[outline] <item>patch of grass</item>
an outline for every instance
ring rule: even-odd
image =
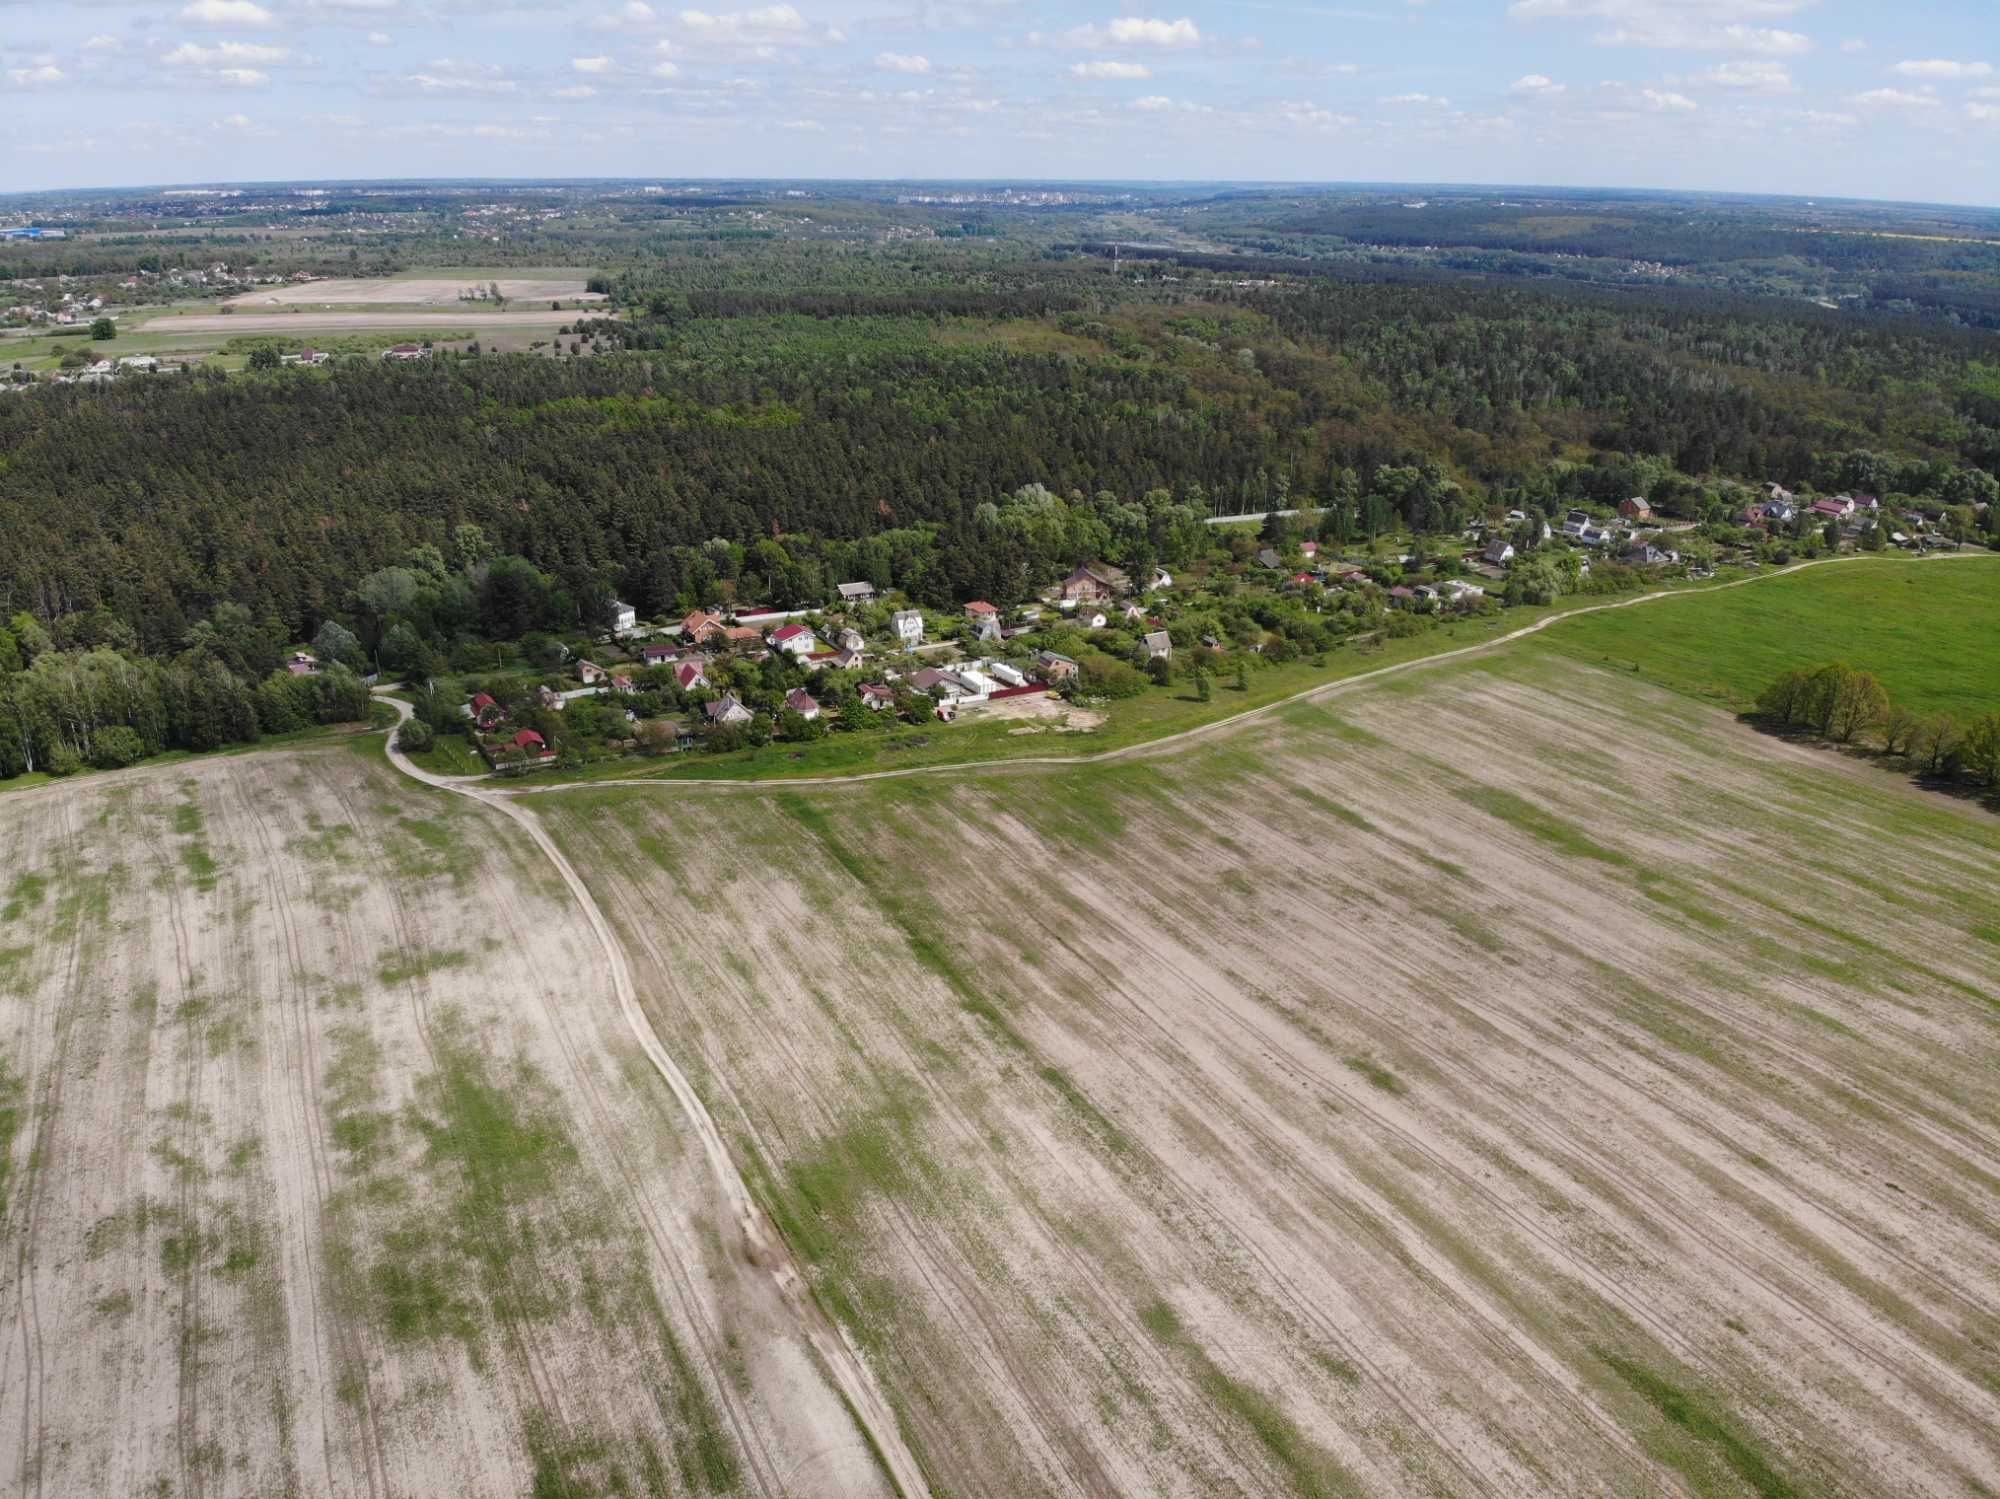
[[[1395,1096],[1403,1096],[1409,1092],[1407,1083],[1389,1068],[1364,1055],[1350,1055],[1344,1059],[1345,1065],[1362,1076],[1372,1087]]]
[[[1601,611],[1564,620],[1522,643],[1525,649],[1611,667],[1701,699],[1746,710],[1769,682],[1784,672],[1838,655],[1877,676],[1894,703],[1920,713],[1944,711],[1969,719],[2000,701],[2000,654],[1991,649],[2000,627],[2000,558],[1923,562],[1885,558],[1818,567],[1739,588],[1699,592],[1633,609]],[[1839,639],[1839,652],[1828,652],[1829,639]]]
[[[1291,1491],[1308,1499],[1360,1499],[1364,1492],[1357,1480],[1330,1455],[1312,1445],[1278,1403],[1264,1391],[1225,1372],[1185,1330],[1172,1306],[1158,1299],[1139,1308],[1140,1323],[1158,1340],[1177,1351],[1190,1365],[1198,1386],[1209,1401],[1246,1427],[1289,1481]]]
[[[1799,1492],[1750,1439],[1710,1408],[1701,1397],[1672,1383],[1664,1376],[1632,1360],[1600,1349],[1595,1351],[1628,1386],[1646,1400],[1667,1422],[1711,1451],[1760,1499],[1796,1499]],[[1673,1448],[1654,1449],[1653,1455],[1682,1474],[1700,1495],[1727,1492],[1714,1484],[1709,1473]]]
[[[434,972],[466,966],[472,962],[471,955],[459,949],[401,949],[378,961],[377,980],[383,987],[393,987],[425,977]]]
[[[1461,800],[1519,829],[1545,844],[1569,856],[1601,862],[1623,868],[1632,862],[1627,855],[1595,842],[1572,822],[1516,794],[1496,787],[1474,785],[1454,788],[1454,792]]]
[[[4,1222],[8,1203],[8,1190],[12,1169],[12,1147],[22,1123],[25,1088],[23,1079],[13,1072],[4,1059],[0,1059],[0,1222]]]
[[[418,880],[449,878],[455,886],[462,886],[480,862],[482,851],[475,842],[461,837],[447,822],[435,819],[400,816],[395,819],[403,837],[387,839],[386,844],[392,866],[401,877]]]
[[[1319,793],[1305,787],[1291,787],[1291,794],[1308,805],[1335,818],[1341,822],[1360,831],[1369,832],[1376,831],[1375,825],[1365,816],[1342,805]]]
[[[16,876],[9,890],[6,903],[0,910],[0,921],[12,922],[20,919],[28,912],[41,904],[46,896],[47,881],[41,874],[24,872]]]

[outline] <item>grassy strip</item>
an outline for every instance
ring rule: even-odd
[[[1595,1351],[1625,1383],[1652,1405],[1668,1422],[1714,1451],[1759,1499],[1797,1499],[1799,1492],[1750,1440],[1709,1409],[1700,1398],[1636,1362],[1599,1349]],[[1669,1451],[1655,1451],[1654,1455],[1684,1475],[1699,1495],[1719,1492],[1699,1467]]]
[[[1289,1480],[1292,1491],[1309,1499],[1361,1499],[1364,1489],[1332,1456],[1314,1447],[1270,1395],[1220,1370],[1206,1351],[1185,1330],[1172,1306],[1158,1299],[1140,1308],[1139,1320],[1154,1337],[1181,1354],[1191,1366],[1198,1386],[1211,1402],[1245,1425]]]
[[[1517,828],[1555,849],[1571,856],[1623,867],[1631,863],[1629,856],[1594,842],[1576,825],[1517,794],[1498,788],[1477,785],[1453,788],[1460,799]]]

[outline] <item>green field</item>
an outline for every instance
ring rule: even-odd
[[[1774,678],[1794,667],[1842,659],[1879,677],[1894,702],[1918,712],[1945,711],[1964,717],[2000,708],[2000,556],[1921,561],[1885,559],[1814,568],[1706,596],[1596,613],[1562,623],[1533,638],[1528,647],[1639,675],[1661,685],[1741,710]]]

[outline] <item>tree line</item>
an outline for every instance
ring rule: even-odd
[[[1967,778],[1989,788],[2000,789],[2000,710],[1961,720],[1948,713],[1918,714],[1893,703],[1877,677],[1845,663],[1834,662],[1788,671],[1771,682],[1759,696],[1756,710],[1767,721],[1840,744],[1873,744],[1885,755],[1906,759],[1928,776],[1943,779]]]

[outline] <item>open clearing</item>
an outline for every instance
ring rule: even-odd
[[[448,336],[489,328],[556,327],[574,322],[579,314],[545,309],[504,312],[454,311],[424,312],[311,312],[171,315],[152,318],[144,326],[144,333],[204,332],[255,333],[377,330],[382,331],[443,332]]]
[[[462,300],[467,294],[487,292],[496,281],[504,298],[545,301],[556,299],[597,302],[605,300],[603,294],[587,292],[585,274],[569,271],[524,274],[517,272],[490,275],[438,273],[382,278],[327,279],[261,289],[233,299],[229,305],[241,308],[299,305],[338,305],[431,306],[476,309],[480,302]]]
[[[0,808],[0,1199],[0,1488],[27,1495],[883,1494],[874,1459],[760,1272],[727,1251],[704,1154],[617,1009],[603,949],[547,860],[507,819],[394,774],[373,741],[237,756],[22,792]]]
[[[699,1086],[827,1304],[867,1351],[940,1490],[956,1494],[1437,1494],[1960,1495],[2000,1489],[2000,823],[1625,676],[1523,651],[1415,671],[1167,755],[1087,768],[793,790],[597,788],[530,797],[621,932],[657,1032]]]

